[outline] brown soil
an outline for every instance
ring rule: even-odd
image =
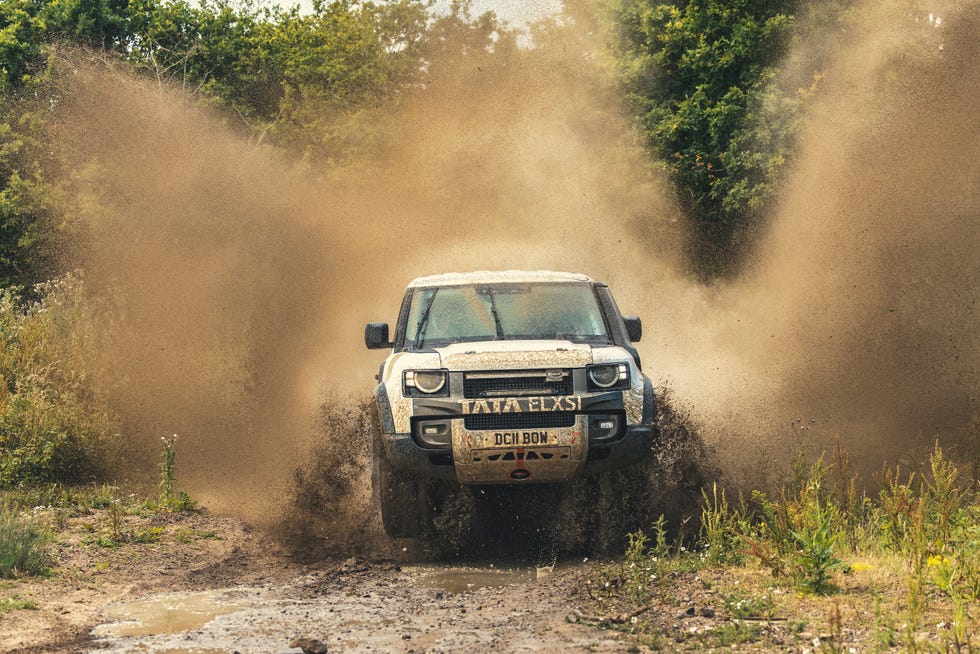
[[[15,610],[0,614],[0,650],[21,653],[87,651],[93,642],[89,630],[101,621],[100,612],[108,605],[166,591],[199,590],[226,585],[282,581],[300,570],[265,534],[236,519],[214,516],[206,512],[118,517],[116,545],[112,545],[112,514],[106,509],[68,518],[57,535],[53,553],[54,564],[48,576],[0,582],[0,597],[18,596],[37,605],[37,610]]]
[[[356,558],[299,563],[264,533],[239,520],[202,513],[127,515],[117,519],[114,535],[110,511],[98,510],[62,520],[54,549],[55,562],[48,576],[1,582],[0,598],[18,597],[36,604],[37,609],[16,609],[0,614],[0,651],[22,654],[41,652],[202,652],[301,651],[288,645],[297,635],[320,639],[334,651],[425,651],[482,650],[547,652],[587,647],[595,651],[620,651],[619,635],[575,622],[574,613],[588,612],[591,601],[585,593],[588,565],[559,563],[556,569],[487,562],[472,565],[416,563],[426,555],[410,548],[387,547],[383,560]],[[209,590],[207,598],[225,606],[221,619],[184,632],[136,636],[112,634],[97,625],[113,622],[106,610],[135,601]]]
[[[727,649],[762,652],[868,651],[886,640],[896,649],[909,637],[938,650],[950,646],[952,605],[948,598],[932,595],[914,633],[904,634],[906,587],[898,579],[906,561],[895,555],[853,559],[850,573],[834,575],[840,591],[827,596],[804,595],[776,581],[760,566],[664,571],[640,600],[632,597],[630,563],[568,557],[541,565],[515,555],[479,560],[431,561],[431,551],[378,537],[377,556],[329,557],[301,563],[265,533],[237,519],[202,513],[117,515],[114,527],[110,510],[90,511],[59,520],[60,512],[47,508],[38,515],[56,527],[55,563],[47,577],[0,581],[0,604],[11,598],[29,601],[38,608],[0,611],[0,651],[13,653],[68,652],[200,654],[303,651],[291,642],[320,640],[331,652],[600,652]],[[180,604],[199,607],[196,620],[154,613],[162,603],[169,610]],[[134,609],[141,623],[126,622],[119,609]]]

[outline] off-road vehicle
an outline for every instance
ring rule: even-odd
[[[414,537],[425,531],[431,517],[430,489],[436,483],[475,487],[567,482],[589,475],[603,474],[641,461],[650,454],[654,433],[654,397],[652,383],[641,371],[640,358],[632,343],[641,340],[641,319],[622,316],[607,286],[583,275],[553,272],[500,271],[444,274],[414,279],[407,288],[391,340],[388,323],[369,323],[364,331],[367,348],[392,350],[380,369],[376,393],[380,430],[374,437],[373,480],[386,532],[393,537]]]

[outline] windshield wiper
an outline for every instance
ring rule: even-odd
[[[418,322],[416,326],[416,337],[413,346],[414,349],[419,349],[424,339],[424,334],[428,317],[438,289],[434,289],[425,304],[422,311]]]
[[[494,292],[492,288],[488,288],[487,291],[491,311],[495,324],[496,335],[498,339],[504,339],[504,334],[500,316],[496,305]]]

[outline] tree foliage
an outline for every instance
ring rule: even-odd
[[[384,3],[318,0],[312,13],[301,14],[297,8],[286,10],[255,1],[205,0],[200,4],[186,0],[3,0],[0,9],[0,286],[17,285],[28,290],[57,270],[55,257],[65,226],[54,219],[62,193],[52,181],[54,162],[45,159],[45,121],[53,106],[55,74],[51,65],[61,46],[82,47],[131,66],[136,72],[168,84],[177,84],[222,115],[229,125],[256,143],[270,143],[317,168],[358,157],[376,136],[373,117],[406,87],[414,84],[424,65],[423,47],[433,22],[428,3],[417,0],[398,0]]]
[[[631,101],[639,115],[648,143],[667,167],[694,228],[696,258],[701,272],[707,276],[730,271],[745,245],[747,234],[768,201],[788,155],[793,134],[792,125],[782,119],[795,113],[798,88],[786,91],[775,86],[777,64],[785,51],[794,27],[795,0],[678,0],[673,3],[649,0],[622,0],[617,8],[622,64]]]

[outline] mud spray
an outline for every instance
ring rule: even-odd
[[[835,442],[873,468],[929,446],[937,438],[950,447],[964,444],[977,411],[980,138],[977,2],[936,2],[921,12],[867,8],[865,21],[830,60],[793,171],[754,264],[736,283],[701,287],[681,273],[682,228],[669,197],[582,36],[560,29],[538,48],[507,57],[471,54],[451,67],[434,62],[429,87],[383,123],[386,147],[374,158],[333,174],[330,182],[312,182],[269,151],[247,144],[176,91],[89,66],[76,66],[62,104],[59,137],[79,163],[77,209],[89,230],[75,257],[106,309],[94,326],[124,425],[129,470],[154,473],[161,437],[177,433],[180,480],[188,491],[216,510],[275,519],[290,506],[327,507],[317,537],[343,544],[374,529],[364,437],[370,419],[361,400],[370,393],[379,357],[362,349],[364,322],[393,319],[405,284],[411,277],[448,270],[547,268],[581,271],[610,283],[624,311],[644,316],[646,336],[640,346],[647,374],[673,390],[673,433],[685,432],[690,412],[730,480],[757,481],[745,473],[798,448],[795,420],[802,417],[819,449]],[[896,47],[930,12],[944,17],[933,51],[909,65],[896,61]],[[701,474],[674,454],[663,454],[665,468],[693,490]],[[650,479],[659,495],[678,479]]]

